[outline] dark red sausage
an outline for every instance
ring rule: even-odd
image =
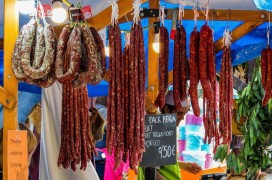
[[[199,31],[198,33],[196,29],[191,33],[190,38],[190,59],[189,63],[190,73],[190,87],[189,91],[192,105],[193,110],[195,115],[198,116],[200,115],[200,108],[198,102],[198,58],[199,40]]]
[[[201,29],[200,32],[200,40],[199,55],[199,59],[201,59],[201,63],[199,63],[199,75],[202,87],[205,93],[206,97],[210,100],[214,99],[213,98],[213,94],[214,94],[211,84],[209,80],[208,73],[207,68],[208,70],[208,59],[207,55],[208,47],[208,43],[209,29],[210,29],[206,23]]]

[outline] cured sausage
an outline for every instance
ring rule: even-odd
[[[102,72],[101,77],[103,78],[105,74],[106,70],[106,61],[105,48],[102,40],[96,29],[92,27],[90,27],[90,29],[93,35],[95,42],[97,46],[98,56],[100,57],[101,61],[100,61]]]
[[[145,128],[144,130],[145,124],[145,110],[144,112],[145,106],[145,89],[146,69],[145,58],[144,47],[144,43],[143,30],[141,25],[139,21],[138,25],[139,37],[139,49],[138,47],[139,55],[139,76],[140,100],[140,105],[139,110],[141,111],[140,118],[140,134],[141,138],[140,145],[140,151],[143,152],[145,148],[144,139],[144,134]],[[138,158],[140,158],[139,162],[141,159],[141,157]]]
[[[272,84],[272,60],[271,58],[272,54],[272,50],[270,49],[268,49],[267,60],[267,65],[266,82],[265,91],[265,95],[263,99],[262,105],[265,106],[267,105],[271,96]]]
[[[183,25],[181,25],[180,28],[180,51],[181,49],[180,58],[180,68],[181,68],[179,72],[180,72],[180,97],[181,101],[184,101],[187,97],[187,91],[186,93],[187,85],[187,70],[186,53],[186,33],[185,29]]]
[[[179,25],[176,29],[176,31],[174,39],[174,54],[173,71],[173,94],[174,104],[178,111],[180,111],[181,105],[180,94],[180,86],[179,73],[181,68],[180,65],[180,28]]]
[[[111,154],[113,150],[113,146],[115,127],[115,94],[114,94],[116,90],[115,89],[115,84],[116,86],[115,79],[115,52],[115,47],[114,43],[115,41],[115,37],[114,30],[115,32],[115,27],[111,26],[109,28],[109,37],[110,59],[109,63],[110,73],[109,87],[110,91],[109,98],[108,104],[109,102],[109,107],[107,115],[107,120],[109,124],[109,128],[107,128],[107,135],[108,133],[107,140],[107,149],[109,153],[110,154]]]
[[[34,59],[32,65],[33,68],[36,69],[40,68],[43,62],[45,50],[45,44],[44,29],[42,25],[38,24],[36,31],[36,37],[35,50]]]
[[[262,84],[264,89],[266,87],[267,75],[267,68],[268,70],[267,65],[268,56],[267,58],[268,50],[269,49],[263,49],[261,53],[261,70]]]
[[[43,40],[42,36],[43,32],[41,32],[42,28],[42,27],[37,26],[38,32],[37,30],[38,41],[36,44],[35,55],[35,59],[33,63],[37,64],[35,65],[37,66],[41,61],[44,58],[42,65],[37,70],[34,66],[34,69],[31,65],[31,62],[30,55],[27,55],[27,52],[26,52],[22,54],[21,65],[23,70],[26,75],[32,79],[38,79],[46,77],[50,72],[53,64],[54,63],[55,49],[55,40],[53,28],[48,24],[46,24],[44,31],[45,37],[44,35],[45,43],[45,55],[44,53],[43,44],[41,41]],[[27,43],[32,44],[32,43],[34,37],[30,36],[33,37],[24,43]]]
[[[162,26],[160,28],[160,44],[159,63],[159,93],[157,98],[155,102],[155,106],[158,107],[163,108],[165,104],[165,96],[167,91],[168,83],[168,55],[169,41],[168,32],[166,28]]]
[[[199,116],[200,114],[200,109],[198,101],[198,87],[197,87],[199,79],[198,78],[198,71],[199,71],[198,67],[198,63],[199,57],[198,59],[199,40],[199,31],[198,33],[196,29],[193,30],[190,36],[190,59],[189,63],[190,73],[190,87],[189,91],[192,105],[193,111],[196,116]]]
[[[32,20],[26,25],[24,26],[23,27],[19,36],[17,39],[15,46],[12,62],[12,67],[14,74],[17,78],[18,79],[24,81],[31,82],[31,80],[27,77],[22,69],[21,63],[23,60],[24,59],[30,59],[31,52],[32,48],[33,41],[34,41],[36,25],[36,21]]]
[[[61,83],[70,82],[74,79],[79,70],[81,57],[82,54],[81,49],[81,28],[79,27],[74,27],[74,28],[71,33],[69,38],[71,49],[70,65],[69,68],[65,74],[64,75],[63,66],[61,61],[62,60],[57,58],[56,67],[56,76],[57,80]]]
[[[95,41],[90,29],[86,26],[82,28],[83,38],[83,43],[86,48],[87,56],[88,67],[88,71],[80,73],[78,76],[77,80],[80,81],[92,84],[93,85],[98,84],[102,79],[101,75],[102,73],[100,63],[98,57],[97,47],[96,46]],[[72,82],[75,83],[77,82]]]
[[[199,54],[199,58],[200,58],[202,63],[200,64],[199,65],[199,75],[202,87],[204,91],[206,96],[209,100],[213,100],[213,96],[214,94],[212,86],[209,80],[208,73],[207,68],[208,70],[208,59],[207,55],[208,47],[208,43],[209,29],[210,29],[206,23],[201,29],[200,32],[200,41]]]

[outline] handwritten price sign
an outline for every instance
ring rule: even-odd
[[[23,130],[24,131],[13,130],[9,130],[8,133],[8,144],[7,148],[8,158],[8,179],[13,180],[28,180],[28,160],[27,141],[27,131]]]
[[[164,114],[160,115],[145,115],[145,151],[143,155],[142,162],[139,164],[143,167],[152,167],[166,165],[176,164],[176,114]]]

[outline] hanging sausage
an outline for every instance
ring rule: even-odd
[[[211,143],[212,139],[215,138],[215,143],[216,145],[214,149],[215,151],[219,142],[219,135],[217,127],[216,118],[216,82],[215,59],[215,52],[213,40],[213,32],[211,28],[206,24],[202,26],[200,31],[199,50],[199,59],[201,59],[201,63],[199,63],[199,77],[203,90],[203,118],[205,130],[205,142]]]
[[[169,36],[168,31],[164,25],[164,10],[163,6],[160,10],[160,14],[161,20],[162,25],[159,30],[159,41],[160,45],[159,50],[159,93],[155,102],[155,106],[161,108],[161,109],[164,107],[165,103],[165,98],[168,88],[168,66],[169,46]]]
[[[44,28],[40,23],[34,19],[31,19],[27,24],[23,26],[17,39],[15,45],[12,58],[12,69],[15,76],[18,80],[26,82],[30,84],[34,84],[45,88],[50,86],[54,83],[55,79],[54,70],[55,48],[55,39],[54,34],[53,27],[44,21]]]
[[[231,56],[231,50],[230,45],[231,41],[230,33],[228,29],[226,29],[224,33],[224,46],[222,58],[222,63],[220,77],[220,87],[219,108],[219,113],[220,117],[219,130],[221,136],[224,144],[230,144],[230,143],[232,139],[232,122],[233,92],[233,74]]]
[[[126,162],[128,159],[131,168],[137,173],[137,167],[142,158],[143,152],[145,147],[144,144],[144,130],[145,86],[145,64],[144,49],[143,30],[139,20],[139,13],[136,17],[131,29],[130,36],[128,39],[122,56],[121,41],[121,32],[116,20],[117,20],[118,15],[113,13],[113,20],[112,24],[109,28],[109,45],[110,49],[109,70],[110,75],[109,84],[109,88],[107,122],[108,123],[107,130],[107,149],[110,155],[113,155],[115,160],[115,169],[120,165],[122,161]],[[140,1],[138,0],[134,2],[136,10],[140,5]],[[113,8],[113,12],[116,12],[116,2],[112,4]]]

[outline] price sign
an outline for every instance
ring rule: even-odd
[[[88,19],[92,17],[91,6],[89,5],[85,6],[81,9],[81,11],[82,13],[86,20],[87,19]]]
[[[176,164],[176,114],[164,114],[160,115],[145,115],[145,151],[143,155],[142,162],[139,164],[143,167],[151,167]]]
[[[7,148],[8,158],[8,179],[21,180],[28,180],[28,160],[27,141],[27,131],[23,130],[9,130],[8,133],[8,144]]]
[[[43,9],[44,13],[45,18],[46,17],[48,17],[52,16],[52,8],[50,4],[41,4],[42,8],[39,6],[38,7],[38,15],[37,13],[38,17],[42,17],[42,13],[41,9]]]

